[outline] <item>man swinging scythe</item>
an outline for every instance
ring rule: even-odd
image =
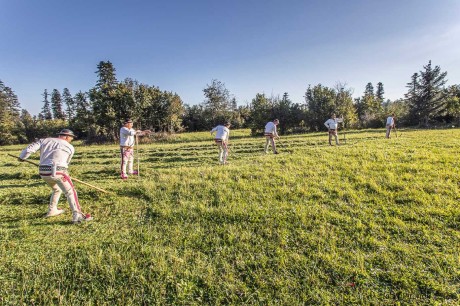
[[[70,129],[62,129],[59,133],[57,138],[50,138],[40,139],[31,144],[21,152],[18,160],[24,162],[32,154],[40,150],[39,174],[44,181],[50,186],[53,191],[51,195],[48,212],[46,217],[53,217],[64,213],[64,210],[58,208],[58,202],[62,193],[64,192],[73,215],[72,220],[73,224],[85,221],[89,221],[93,219],[90,214],[83,214],[81,208],[76,191],[71,178],[68,173],[68,166],[75,152],[74,147],[69,143],[75,138],[75,134]]]
[[[223,125],[219,125],[215,127],[211,130],[211,135],[213,135],[216,131],[215,142],[218,147],[219,151],[219,161],[221,165],[223,165],[227,164],[227,159],[229,151],[228,144],[230,131],[229,129],[231,125],[229,121]]]

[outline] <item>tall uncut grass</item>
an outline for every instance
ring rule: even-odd
[[[124,181],[119,179],[119,146],[83,146],[76,143],[76,154],[70,168],[70,175],[112,192],[106,195],[76,182],[82,209],[94,215],[94,221],[79,225],[71,225],[71,216],[64,196],[59,203],[68,213],[57,217],[45,219],[50,190],[39,177],[36,167],[26,163],[20,163],[5,154],[18,155],[23,146],[0,147],[0,305],[70,305],[193,304],[382,305],[458,305],[460,296],[460,129],[446,130],[402,130],[397,138],[385,139],[383,130],[350,131],[341,147],[329,146],[325,133],[285,136],[279,143],[279,155],[263,153],[264,138],[250,136],[247,130],[232,131],[229,165],[220,167],[217,160],[217,150],[209,133],[180,134],[170,143],[141,145],[139,150],[141,175]],[[30,159],[37,161],[37,153]]]

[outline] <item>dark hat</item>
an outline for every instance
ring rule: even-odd
[[[132,123],[134,122],[130,119],[126,119],[124,122],[124,124]]]
[[[70,136],[74,138],[76,138],[76,135],[69,129],[62,129],[59,133],[59,135]]]

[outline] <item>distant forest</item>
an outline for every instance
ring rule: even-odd
[[[246,105],[240,105],[221,81],[215,79],[203,89],[204,101],[197,105],[186,105],[177,93],[162,90],[156,86],[143,84],[130,78],[118,82],[116,76],[116,69],[110,61],[102,61],[96,66],[98,79],[94,87],[85,92],[79,92],[73,95],[67,87],[61,91],[53,89],[50,93],[46,88],[43,93],[43,104],[40,114],[32,116],[27,110],[21,108],[18,98],[13,89],[0,80],[0,145],[27,143],[35,139],[55,135],[61,128],[70,128],[87,143],[108,143],[117,141],[120,126],[127,117],[134,120],[136,128],[168,133],[209,130],[218,124],[230,121],[233,128],[250,128],[254,136],[261,133],[266,122],[275,118],[280,120],[279,130],[281,134],[295,133],[325,130],[323,123],[334,113],[344,121],[339,128],[354,129],[384,127],[387,115],[395,113],[397,127],[409,126],[421,128],[460,126],[460,85],[446,86],[448,72],[442,72],[439,66],[432,67],[431,61],[420,71],[413,74],[406,85],[407,91],[403,98],[393,101],[385,99],[384,84],[380,82],[375,85],[368,82],[361,97],[353,98],[353,90],[338,82],[332,89],[321,84],[307,86],[304,98],[300,103],[291,101],[288,92],[274,96],[267,96],[263,93],[259,93]]]

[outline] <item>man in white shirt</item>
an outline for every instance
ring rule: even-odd
[[[231,124],[228,122],[223,125],[219,125],[215,127],[211,130],[211,135],[213,135],[216,131],[215,142],[218,146],[219,152],[219,162],[223,165],[227,163],[228,151],[228,145],[229,135],[230,131],[229,128]]]
[[[74,148],[70,143],[75,137],[74,133],[68,129],[64,129],[59,132],[58,138],[49,138],[41,139],[31,144],[20,153],[19,160],[23,162],[32,154],[40,150],[39,174],[44,181],[53,189],[50,200],[48,212],[46,217],[58,216],[65,211],[57,207],[60,196],[64,192],[73,215],[72,222],[75,223],[92,220],[91,215],[82,213],[77,194],[68,172],[68,166],[75,152]]]
[[[395,127],[394,112],[392,115],[387,118],[386,123],[386,138],[390,138],[391,129]]]
[[[120,130],[120,142],[121,164],[121,179],[125,180],[128,178],[128,174],[131,175],[138,175],[138,172],[133,169],[134,158],[134,154],[135,136],[141,136],[152,133],[148,130],[142,131],[133,129],[133,122],[131,119],[127,119],[124,123]],[[128,167],[128,172],[126,171]]]
[[[279,124],[279,120],[275,118],[275,120],[268,122],[265,127],[264,135],[266,139],[265,148],[264,146],[265,153],[268,153],[268,147],[271,142],[272,149],[274,154],[278,154],[277,150],[276,149],[275,138],[279,138],[279,136],[277,133],[277,125]]]
[[[336,137],[335,138],[336,145],[338,146],[339,144],[337,131],[338,127],[338,121],[335,114],[332,114],[331,118],[327,120],[324,124],[328,129],[329,137],[329,145],[333,146],[332,145],[331,140],[332,142],[332,136]]]

